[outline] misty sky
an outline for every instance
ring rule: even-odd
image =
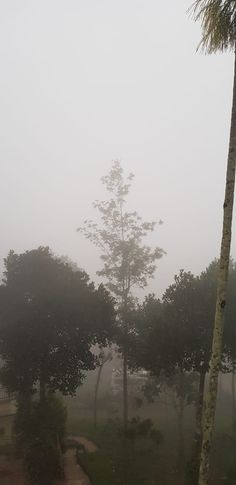
[[[0,258],[5,257],[10,249],[21,251],[48,244],[56,254],[69,255],[94,278],[100,264],[97,251],[75,231],[85,218],[95,216],[91,203],[95,199],[104,198],[105,194],[99,178],[110,169],[112,159],[120,159],[125,170],[135,172],[135,178],[129,204],[145,218],[164,221],[149,240],[150,244],[162,246],[168,254],[159,262],[155,280],[149,287],[160,294],[171,281],[180,268],[199,273],[219,252],[231,101],[233,60],[231,54],[207,56],[195,52],[200,36],[200,27],[194,24],[185,13],[192,1],[122,0],[0,0],[0,59],[1,63],[0,152],[1,167],[0,190],[0,225],[1,229]],[[235,235],[232,244],[232,255],[236,257]]]

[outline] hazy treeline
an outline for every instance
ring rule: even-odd
[[[132,378],[132,372],[147,371],[143,392],[147,399],[153,399],[165,391],[173,393],[172,407],[176,410],[178,429],[177,473],[188,485],[197,483],[201,447],[204,387],[209,368],[217,286],[217,274],[218,262],[214,260],[198,277],[182,269],[160,299],[152,293],[141,302],[136,297],[135,288],[145,288],[156,270],[156,261],[166,253],[160,248],[152,249],[143,242],[148,233],[155,229],[155,223],[142,221],[137,212],[126,211],[126,203],[133,175],[126,177],[119,162],[114,162],[111,171],[103,180],[111,199],[93,204],[101,216],[101,224],[88,221],[78,230],[100,248],[103,268],[97,271],[104,283],[96,286],[85,272],[67,258],[56,257],[47,246],[17,254],[11,251],[6,258],[4,276],[0,289],[0,351],[2,359],[1,380],[10,392],[16,393],[18,404],[15,433],[17,441],[20,445],[32,480],[37,476],[40,483],[51,483],[52,477],[63,476],[61,456],[65,446],[66,410],[56,395],[74,395],[83,382],[87,371],[99,368],[94,393],[94,425],[97,426],[97,409],[100,381],[104,365],[111,360],[115,350],[122,360],[123,440],[132,442],[141,436],[159,448],[162,442],[159,431],[153,428],[150,420],[143,422],[130,416],[129,389]],[[236,264],[231,260],[229,275],[228,301],[221,369],[222,373],[235,372],[236,353],[235,336],[236,302]],[[195,406],[195,419],[191,453],[187,453],[187,463],[184,448],[184,412],[189,405]],[[41,469],[42,456],[51,458],[45,469]],[[236,397],[233,385],[232,404],[235,408]],[[47,471],[48,466],[52,470],[50,475]]]

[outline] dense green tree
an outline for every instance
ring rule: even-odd
[[[159,380],[162,372],[168,377],[190,373],[199,376],[196,397],[196,419],[193,452],[188,466],[187,483],[193,485],[198,482],[198,476],[202,434],[202,425],[203,403],[205,380],[209,367],[211,351],[211,345],[217,286],[217,261],[213,261],[198,277],[182,270],[175,276],[174,281],[166,290],[161,301],[156,299],[154,295],[149,295],[142,304],[133,313],[134,326],[135,330],[130,353],[131,365],[144,368],[149,371],[152,376]],[[229,301],[226,324],[226,333],[224,341],[224,351],[221,362],[222,371],[227,372],[231,370],[234,353],[236,352],[235,335],[236,301],[235,266],[232,262],[230,273]]]
[[[156,267],[156,262],[165,252],[159,248],[152,249],[143,244],[143,240],[155,227],[155,222],[143,222],[137,212],[130,212],[126,210],[126,204],[133,175],[131,174],[126,177],[119,161],[115,161],[108,175],[101,179],[106,189],[112,195],[109,200],[93,202],[94,207],[100,214],[102,223],[95,223],[91,221],[85,221],[83,226],[78,229],[88,239],[100,249],[103,267],[97,274],[106,280],[107,287],[115,296],[117,303],[119,330],[119,338],[118,343],[123,356],[123,399],[124,429],[126,433],[128,418],[128,382],[127,377],[128,355],[128,341],[130,332],[129,311],[133,298],[132,291],[134,287],[143,288],[147,286],[148,279],[153,277]]]
[[[130,356],[134,363],[136,357],[140,365],[156,375],[163,369],[167,375],[175,372],[176,366],[186,371],[201,372],[203,367],[205,374],[208,368],[210,350],[209,345],[212,332],[211,315],[213,310],[210,301],[210,297],[214,303],[215,290],[210,277],[210,269],[199,277],[182,270],[174,278],[174,283],[169,286],[165,292],[161,301],[156,299],[154,295],[149,295],[142,304],[133,313],[132,317],[135,323],[134,354]],[[208,289],[213,288],[210,294]]]
[[[215,278],[215,265],[214,263],[199,277],[195,277],[192,273],[181,270],[174,278],[174,283],[169,286],[163,296],[162,301],[156,300],[153,295],[149,296],[138,310],[135,317],[136,321],[136,334],[133,347],[134,351],[133,360],[150,372],[152,376],[160,379],[161,371],[166,376],[172,379],[176,376],[182,377],[177,379],[179,386],[179,424],[183,416],[183,405],[185,397],[181,390],[183,390],[184,374],[189,372],[193,375],[199,375],[198,388],[196,395],[196,428],[194,440],[194,445],[191,470],[194,466],[194,474],[191,472],[191,479],[193,483],[201,439],[201,425],[205,377],[208,370],[210,354],[210,345],[212,334],[212,317],[214,313],[216,283]],[[181,450],[184,446],[180,446],[180,458],[178,462],[182,461],[183,454]],[[181,437],[180,443],[184,441]],[[181,423],[178,428],[181,430]]]
[[[54,256],[48,248],[41,247],[36,250],[28,251],[22,254],[15,254],[12,250],[5,261],[5,268],[4,281],[0,288],[0,352],[5,363],[1,371],[2,379],[9,389],[28,395],[36,389],[39,381],[41,399],[43,400],[47,391],[54,391],[58,390],[64,394],[73,394],[78,386],[82,383],[85,371],[95,368],[96,364],[96,357],[91,350],[91,346],[98,343],[105,345],[111,334],[114,322],[114,315],[113,302],[107,291],[102,285],[97,290],[85,272],[74,268]]]
[[[226,311],[226,318],[224,336],[224,345],[223,350],[227,364],[228,368],[231,372],[231,381],[232,403],[232,425],[235,438],[236,434],[236,399],[235,380],[236,358],[236,263],[232,260],[230,267],[229,279],[228,296],[228,303]]]
[[[159,376],[151,375],[148,379],[143,389],[147,400],[153,402],[157,398],[157,402],[161,402],[166,406],[168,406],[175,411],[177,420],[178,445],[177,452],[177,467],[180,475],[184,475],[185,449],[184,422],[184,414],[187,407],[195,403],[197,394],[197,383],[198,377],[196,373],[190,372],[185,372],[180,368],[176,367],[176,370],[167,375],[162,370],[159,374]]]
[[[215,273],[216,263],[212,263],[207,270],[197,277],[190,273],[182,270],[174,278],[174,283],[169,286],[163,296],[162,302],[158,300],[152,295],[146,298],[143,306],[139,308],[136,318],[136,338],[135,353],[139,363],[153,375],[159,379],[160,373],[164,371],[166,376],[182,376],[187,372],[199,375],[199,386],[196,395],[196,423],[195,444],[193,454],[194,468],[196,468],[196,457],[199,453],[199,447],[201,440],[201,425],[205,377],[208,370],[210,354],[210,345],[212,334],[212,319],[214,312],[216,285]],[[184,402],[180,399],[180,408]],[[183,379],[176,379],[181,383]],[[181,391],[179,395],[181,399]]]
[[[43,402],[36,400],[32,401],[30,411],[27,415],[24,405],[24,401],[19,400],[15,422],[15,432],[18,446],[24,461],[25,468],[28,473],[28,477],[33,485],[53,485],[57,479],[64,478],[62,453],[65,448],[66,418],[67,416],[66,409],[62,401],[53,394],[49,393]]]
[[[225,311],[227,294],[228,272],[230,258],[231,236],[232,222],[234,199],[236,154],[236,56],[234,56],[234,78],[232,112],[228,157],[225,194],[221,249],[219,264],[216,306],[214,324],[209,382],[205,399],[203,433],[200,470],[199,479],[199,485],[208,485],[210,478],[210,468],[209,464],[216,407],[218,384],[218,378],[221,360]],[[202,46],[208,53],[222,52],[227,50],[231,50],[235,52],[236,44],[236,2],[231,0],[196,0],[194,4],[193,9],[195,20],[201,21],[203,31]]]

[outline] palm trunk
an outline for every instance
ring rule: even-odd
[[[97,424],[97,408],[98,394],[100,381],[103,367],[104,364],[102,363],[99,367],[96,384],[95,388],[94,405],[94,427],[96,430]]]
[[[203,423],[203,435],[199,479],[199,485],[209,485],[210,473],[210,469],[209,465],[213,431],[217,398],[218,382],[218,378],[221,361],[224,320],[226,301],[226,292],[227,288],[231,241],[232,220],[234,200],[235,173],[236,157],[236,57],[235,55],[234,68],[234,78],[233,97],[232,112],[228,159],[225,192],[224,211],[221,250],[218,273],[218,278],[217,297],[214,326],[208,388],[205,400]]]
[[[205,378],[206,374],[205,370],[201,370],[200,374],[199,385],[198,398],[196,410],[196,434],[201,437],[202,437],[202,426],[203,410],[204,392],[205,382]]]

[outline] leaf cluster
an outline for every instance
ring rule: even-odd
[[[135,210],[134,212],[125,211],[126,198],[129,192],[130,187],[130,183],[133,178],[133,173],[126,177],[119,161],[115,161],[109,174],[101,179],[104,184],[107,191],[113,195],[109,200],[93,202],[94,207],[99,213],[101,217],[101,223],[96,223],[91,220],[85,220],[83,226],[78,229],[83,235],[101,250],[101,259],[103,263],[103,268],[96,273],[107,281],[107,286],[114,295],[119,298],[127,297],[132,287],[137,287],[144,288],[147,284],[147,280],[153,277],[156,267],[156,261],[162,257],[165,252],[160,248],[151,249],[149,246],[143,244],[143,239],[155,229],[155,222],[144,222]]]
[[[84,378],[84,372],[96,366],[96,357],[91,350],[91,346],[98,343],[104,345],[111,336],[115,318],[113,301],[105,288],[101,285],[97,290],[90,281],[87,274],[54,257],[48,248],[40,248],[18,255],[11,251],[5,261],[5,275],[4,282],[0,289],[0,352],[4,361],[4,365],[1,371],[1,377],[8,389],[29,392],[33,392],[37,387],[37,382],[42,380],[47,389],[53,391],[58,390],[65,394],[73,394]]]
[[[235,0],[196,0],[191,9],[194,19],[201,22],[203,32],[203,36],[200,45],[207,53],[213,53],[218,51],[233,50],[235,49],[236,35],[236,4]]]

